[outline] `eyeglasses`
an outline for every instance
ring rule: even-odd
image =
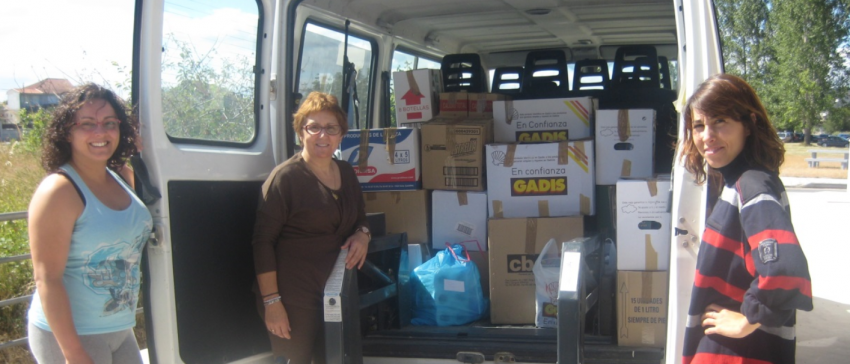
[[[117,130],[119,128],[120,122],[119,120],[109,120],[97,122],[86,120],[76,122],[75,125],[81,130],[86,132],[90,132],[95,130],[98,126],[102,126],[103,129],[109,131]]]
[[[310,124],[303,127],[307,132],[312,135],[316,135],[320,134],[323,130],[328,135],[339,135],[342,129],[339,125],[330,125],[323,127],[317,124]]]

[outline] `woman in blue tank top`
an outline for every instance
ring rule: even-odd
[[[152,220],[149,211],[119,174],[127,160],[136,150],[138,124],[122,101],[112,92],[94,84],[86,84],[67,94],[54,112],[52,121],[45,132],[42,163],[49,175],[40,183],[29,205],[29,236],[36,286],[28,316],[28,332],[31,351],[39,363],[142,363],[133,330],[140,283],[140,260],[143,247],[151,232]]]

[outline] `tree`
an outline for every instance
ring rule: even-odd
[[[769,0],[717,0],[716,4],[726,72],[739,76],[748,81],[758,91],[762,91],[768,79],[767,65],[772,58],[772,50],[767,41],[769,34]]]
[[[812,129],[823,124],[823,115],[840,115],[845,114],[837,100],[845,99],[848,91],[848,72],[843,52],[838,51],[847,43],[850,26],[848,3],[841,0],[783,0],[773,2],[771,23],[773,28],[771,43],[775,50],[775,62],[772,62],[768,72],[775,75],[775,79],[771,81],[771,106],[775,119],[779,120],[779,124],[790,129],[802,129],[805,134],[805,143],[809,143]]]
[[[180,53],[175,61],[163,61],[163,74],[175,74],[176,84],[166,86],[164,81],[162,94],[163,114],[163,121],[167,134],[174,137],[235,142],[247,142],[253,137],[255,130],[254,91],[254,79],[253,68],[250,62],[245,58],[234,60],[218,57],[214,50],[199,56],[188,43],[169,37],[167,41],[167,49],[172,47]]]

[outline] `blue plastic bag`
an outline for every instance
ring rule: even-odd
[[[470,259],[463,246],[459,244],[455,244],[444,250],[437,253],[434,257],[413,270],[411,281],[414,296],[412,325],[425,326],[440,326],[463,325],[482,318],[486,314],[490,304],[483,294],[481,283],[480,274],[475,264]]]

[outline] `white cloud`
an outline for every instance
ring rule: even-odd
[[[0,59],[0,101],[6,100],[6,91],[34,83],[45,78],[65,78],[76,84],[82,81],[109,82],[119,82],[130,75],[120,75],[113,62],[125,67],[128,73],[131,67],[134,7],[134,0],[95,0],[77,1],[57,0],[5,1],[0,16],[0,44],[2,48]]]

